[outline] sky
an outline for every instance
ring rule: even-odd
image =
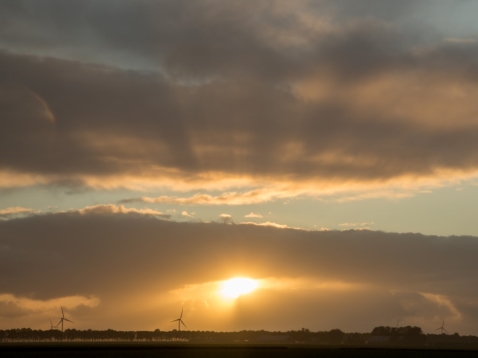
[[[450,333],[478,334],[476,203],[478,199],[478,46],[477,1],[467,0],[344,0],[252,1],[194,0],[0,0],[0,329],[26,327],[49,329],[49,319],[58,319],[61,305],[77,329],[171,330],[183,307],[183,320],[191,330],[291,329],[369,331],[380,325],[417,325],[432,333],[443,321]],[[221,295],[223,282],[235,277],[252,278],[257,284],[255,291],[232,298]]]

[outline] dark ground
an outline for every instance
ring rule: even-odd
[[[112,343],[58,343],[54,344],[48,343],[39,344],[13,343],[2,343],[0,347],[0,358],[7,358],[44,358],[69,357],[74,358],[78,357],[105,358],[115,357],[122,358],[138,357],[143,358],[169,357],[180,358],[226,357],[231,358],[253,358],[258,357],[265,358],[272,357],[283,358],[302,357],[306,358],[313,357],[339,358],[384,357],[390,358],[401,357],[413,358],[418,357],[448,358],[455,357],[478,357],[478,351],[474,350],[446,349],[427,349],[344,347],[299,346],[247,345],[232,345],[150,344],[136,343],[132,344]]]

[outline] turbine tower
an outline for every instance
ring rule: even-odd
[[[75,323],[74,322],[66,318],[65,318],[63,309],[61,306],[62,316],[60,319],[59,324],[58,322],[57,327],[61,322],[61,329],[63,333],[63,322],[66,321],[71,323]]]
[[[176,322],[177,320],[178,324],[178,331],[180,331],[181,325],[182,324],[186,329],[187,327],[182,320],[183,310],[184,309],[182,309],[180,317],[177,319],[170,322]]]
[[[442,326],[436,329],[437,330],[441,330],[441,334],[443,334],[443,332],[446,332],[448,335],[448,331],[444,328],[444,318],[443,321]]]

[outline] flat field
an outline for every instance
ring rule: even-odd
[[[0,358],[52,358],[59,357],[124,358],[154,358],[158,357],[165,358],[217,358],[221,357],[234,358],[253,358],[257,357],[266,358],[270,357],[285,358],[310,358],[314,357],[335,358],[354,358],[369,357],[373,358],[384,357],[391,358],[400,357],[415,358],[422,357],[427,358],[478,357],[478,351],[455,349],[427,349],[340,347],[306,346],[245,345],[175,344],[139,343],[126,344],[122,343],[53,343],[36,344],[14,343],[2,343],[0,347]]]

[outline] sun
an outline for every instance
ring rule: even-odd
[[[224,281],[221,285],[219,293],[225,298],[231,299],[235,299],[242,295],[247,294],[257,289],[259,285],[258,281],[250,278],[246,278],[238,277],[239,278],[234,278]]]

